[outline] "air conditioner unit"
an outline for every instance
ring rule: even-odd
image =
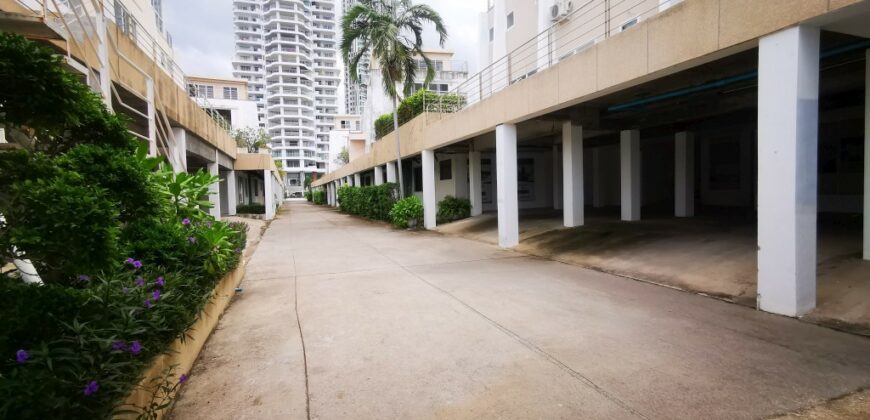
[[[563,20],[570,14],[573,9],[573,1],[569,0],[556,0],[554,5],[550,8],[551,14],[551,21],[558,22]]]

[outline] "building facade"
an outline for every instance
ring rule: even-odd
[[[367,54],[363,56],[358,64],[357,74],[358,78],[355,83],[351,77],[349,65],[345,65],[344,71],[345,89],[345,114],[362,115],[365,109],[368,94],[369,76],[371,60],[371,56]],[[359,0],[343,0],[343,15],[347,13]],[[352,47],[352,53],[358,52],[360,48],[359,42],[355,41]]]
[[[326,172],[329,155],[329,133],[334,125],[334,117],[338,112],[338,90],[341,77],[337,49],[337,10],[335,0],[234,0],[233,5],[236,55],[233,64],[235,77],[248,82],[248,98],[257,103],[259,126],[266,129],[272,138],[274,157],[286,171],[286,184],[291,193],[302,191],[306,177],[316,178]]]
[[[259,128],[258,112],[256,102],[250,100],[248,94],[248,84],[245,80],[191,76],[187,77],[188,85],[188,93],[202,107],[219,115],[228,122],[233,130],[250,128],[255,129]]]

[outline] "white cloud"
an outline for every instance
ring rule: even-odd
[[[232,19],[232,0],[166,0],[164,4],[164,13],[167,27],[173,37],[177,60],[186,73],[196,75],[231,77],[232,68],[231,63],[234,53]],[[468,61],[470,70],[476,71],[478,62],[478,15],[486,8],[486,0],[428,0],[422,2],[428,4],[441,14],[448,28],[449,38],[444,48],[456,51],[455,60]],[[437,47],[437,38],[430,29],[426,35],[427,47]],[[336,0],[336,4],[340,7],[341,0]]]

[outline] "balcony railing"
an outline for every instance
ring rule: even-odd
[[[628,29],[680,0],[671,0],[664,2],[657,0],[595,0],[575,1],[573,10],[558,19],[550,27],[503,56],[453,89],[450,93],[464,98],[457,110],[467,107],[490,97],[513,84],[523,80],[593,46],[597,43]]]

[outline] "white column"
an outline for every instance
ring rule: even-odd
[[[147,125],[149,144],[149,156],[158,156],[157,143],[157,133],[154,82],[152,78],[146,78],[146,85]],[[167,150],[167,154],[172,152]]]
[[[102,99],[107,109],[113,111],[111,88],[112,84],[109,58],[108,35],[107,31],[108,29],[107,18],[100,12],[96,21],[96,27],[98,38],[97,53],[100,64],[99,73],[99,80]]]
[[[173,166],[170,158],[170,164],[175,173],[187,172],[187,157],[186,153],[187,133],[185,129],[180,127],[172,127],[171,129],[176,142],[174,150],[168,152],[174,154],[175,160],[182,166],[178,167]]]
[[[518,209],[517,151],[517,130],[514,124],[503,124],[496,127],[497,204],[498,212],[498,223],[499,245],[504,248],[510,248],[516,246],[519,242]]]
[[[361,179],[361,175],[360,173],[356,173],[355,175],[354,173],[354,186],[359,187],[363,186],[362,185]]]
[[[553,145],[552,154],[553,167],[552,168],[553,172],[552,176],[553,192],[553,208],[559,210],[563,208],[563,196],[564,192],[563,183],[563,158],[559,143]]]
[[[227,173],[226,181],[227,189],[228,207],[227,211],[228,215],[235,215],[237,212],[237,188],[236,173],[233,169]]]
[[[563,222],[565,227],[575,227],[584,225],[584,198],[583,157],[583,139],[582,126],[566,121],[562,127],[562,155],[564,203]]]
[[[758,305],[761,310],[789,316],[800,316],[814,309],[816,300],[816,249],[819,65],[820,29],[799,25],[764,37],[759,42],[758,115]]]
[[[275,203],[273,189],[273,184],[272,175],[270,170],[264,170],[264,189],[265,217],[268,220],[274,218],[275,214]]]
[[[603,199],[604,197],[604,182],[602,158],[603,150],[602,152],[602,147],[596,147],[592,149],[592,184],[593,189],[592,193],[593,197],[593,208],[604,208],[604,203]]]
[[[374,169],[374,184],[377,185],[382,185],[384,182],[383,170],[382,170],[381,166],[375,166]]]
[[[454,196],[458,198],[469,198],[469,191],[468,162],[467,155],[463,154],[457,154],[452,156],[452,162],[454,186]]]
[[[469,154],[469,199],[471,203],[471,216],[477,216],[483,213],[482,204],[481,155],[479,151],[471,151]]]
[[[641,216],[641,177],[640,135],[638,130],[623,130],[621,133],[620,153],[621,185],[621,219],[624,221],[639,221]]]
[[[396,183],[397,179],[396,162],[387,162],[386,165],[386,178],[387,182],[392,183]]]
[[[870,49],[866,50],[865,71],[865,129],[864,134],[865,138],[864,157],[864,190],[863,194],[864,198],[863,213],[863,256],[864,260],[870,261]]]
[[[220,220],[221,213],[220,200],[220,191],[219,182],[209,185],[209,200],[213,205],[209,212],[216,220]],[[217,161],[217,151],[215,151],[215,162],[207,163],[207,171],[213,176],[219,176],[219,165]]]
[[[675,217],[693,217],[695,212],[694,193],[695,170],[694,165],[694,157],[695,143],[693,133],[687,132],[677,132],[675,138]]]
[[[433,150],[422,150],[422,172],[424,219],[424,227],[427,229],[434,229],[436,226],[436,220],[437,208],[435,188],[435,158]]]
[[[492,52],[492,63],[496,63],[489,75],[493,91],[496,91],[508,85],[510,78],[510,60],[500,60],[508,54],[507,41],[507,9],[506,0],[495,0],[493,10],[493,29],[494,35]],[[520,16],[515,16],[515,18],[523,18]]]

